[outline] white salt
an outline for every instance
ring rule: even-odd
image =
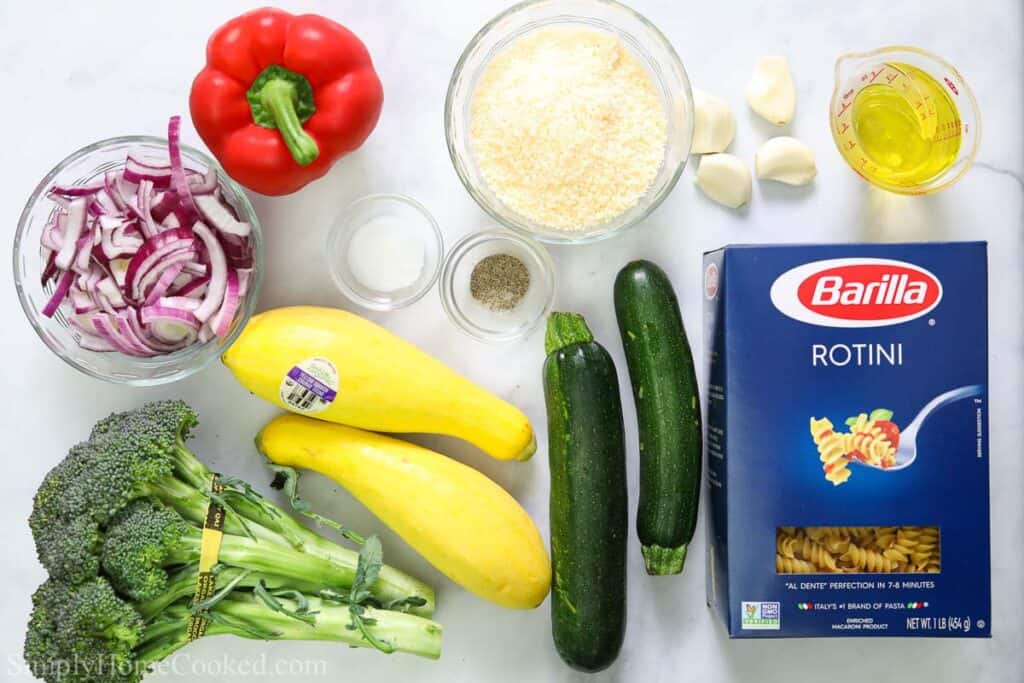
[[[425,247],[418,231],[410,227],[400,218],[386,215],[372,218],[355,232],[351,238],[348,250],[348,265],[356,280],[367,289],[384,293],[393,292],[410,286],[418,280],[423,270],[425,259]]]

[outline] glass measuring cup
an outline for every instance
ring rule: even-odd
[[[934,193],[956,182],[973,163],[979,147],[981,131],[980,113],[972,91],[956,69],[941,58],[918,48],[893,45],[868,52],[841,55],[835,65],[835,85],[830,106],[830,124],[834,140],[840,153],[851,168],[871,184],[894,193],[917,195]],[[907,115],[916,119],[916,134],[925,144],[941,146],[942,164],[934,163],[934,174],[907,173],[895,172],[877,151],[868,151],[864,136],[880,133],[858,117],[857,105],[866,92],[877,92],[890,88],[892,96],[900,98]]]

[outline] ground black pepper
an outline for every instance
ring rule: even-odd
[[[514,256],[502,253],[488,256],[479,261],[473,268],[470,278],[470,292],[473,298],[495,311],[508,311],[514,309],[522,300],[530,287],[530,272],[523,262]]]

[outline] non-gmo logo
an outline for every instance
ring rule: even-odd
[[[942,299],[942,284],[931,272],[912,264],[888,259],[848,258],[812,262],[787,271],[773,283],[770,293],[771,299],[776,308],[789,317],[810,324],[835,327],[878,327],[906,322],[929,313]]]

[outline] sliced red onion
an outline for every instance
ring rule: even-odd
[[[209,278],[205,276],[197,276],[173,291],[174,295],[178,296],[196,298],[201,298],[205,295],[209,282]]]
[[[131,323],[135,318],[134,311],[130,313],[126,311],[121,311],[116,315],[115,320],[118,331],[139,356],[150,356],[159,354],[160,350],[149,344],[139,332]]]
[[[64,316],[82,348],[98,351],[117,351],[135,356],[150,356],[173,352],[193,343],[228,335],[251,283],[252,254],[249,239],[251,225],[239,220],[237,210],[224,199],[217,170],[209,166],[203,173],[185,168],[182,162],[179,117],[173,117],[168,126],[168,165],[160,165],[130,153],[121,169],[104,172],[102,181],[73,186],[54,186],[47,195],[56,206],[40,237],[41,282],[55,287],[42,312],[51,317],[66,302]]]
[[[93,319],[98,315],[105,315],[101,313],[92,312],[80,314],[73,314],[65,316],[70,326],[80,331],[93,336],[100,335],[93,323]]]
[[[87,313],[96,310],[100,307],[89,293],[79,289],[72,287],[69,293],[69,299],[75,314]]]
[[[52,295],[43,308],[42,313],[45,317],[52,317],[60,305],[64,300],[70,288],[75,276],[73,271],[68,270],[64,272],[58,281],[54,291]]]
[[[211,274],[207,292],[200,307],[196,310],[195,315],[200,321],[205,322],[219,309],[223,300],[227,282],[227,269],[226,258],[220,243],[216,237],[204,223],[197,221],[192,229],[201,240],[206,248],[210,261]]]
[[[216,337],[211,325],[208,323],[202,326],[199,331],[197,337],[199,342],[204,343]]]
[[[133,356],[140,356],[147,355],[145,349],[134,344],[131,339],[127,338],[122,331],[122,326],[114,314],[99,314],[93,317],[92,322],[100,336],[106,339],[121,352]],[[128,325],[124,323],[124,329],[127,329]]]
[[[41,236],[41,242],[42,246],[54,252],[60,251],[63,241],[61,223],[66,223],[66,214],[59,214],[53,222],[48,223],[43,229]]]
[[[159,306],[179,309],[195,313],[193,312],[201,305],[201,300],[195,298],[184,296],[166,296],[159,299],[157,303]]]
[[[181,262],[173,264],[162,272],[146,295],[145,305],[151,305],[155,303],[168,292],[170,287],[183,269],[184,263]]]
[[[196,262],[187,263],[185,267],[185,272],[198,277],[206,277],[208,268],[205,264]]]
[[[179,197],[180,203],[186,214],[181,222],[186,225],[191,224],[190,218],[196,214],[196,210],[184,170],[181,153],[180,140],[180,116],[175,115],[170,118],[168,128],[168,148],[171,170],[171,185]]]
[[[71,185],[73,186],[55,184],[50,190],[51,193],[68,197],[89,197],[105,187],[102,182],[100,183],[93,183],[86,185]]]
[[[49,200],[54,202],[59,208],[65,211],[69,208],[71,200],[67,197],[50,192],[46,195]]]
[[[76,286],[84,291],[94,292],[99,282],[105,275],[104,271],[99,267],[94,264],[90,268],[88,272],[79,275],[76,282]]]
[[[194,329],[175,322],[161,321],[156,321],[147,328],[150,332],[153,338],[166,343],[174,344],[181,348],[184,348],[196,342],[198,337],[198,332]]]
[[[161,231],[153,219],[150,202],[152,197],[153,185],[151,181],[147,180],[142,180],[139,184],[137,192],[137,204],[141,220],[140,224],[143,234],[147,237],[152,237]]]
[[[189,187],[194,199],[199,195],[212,194],[219,186],[218,171],[214,168],[210,166],[204,176],[192,175],[188,178]]]
[[[110,260],[108,265],[111,275],[120,288],[124,289],[127,270],[130,263],[130,258],[118,258]]]
[[[167,297],[152,305],[147,305],[141,309],[141,320],[144,325],[148,325],[158,322],[171,322],[189,327],[198,330],[201,324],[195,316],[193,311],[178,303],[178,299],[171,297]],[[193,301],[188,299],[184,301]]]
[[[119,350],[110,340],[104,337],[80,331],[75,336],[77,342],[80,347],[86,350],[100,352],[111,352]]]
[[[76,247],[76,253],[71,268],[79,273],[85,273],[89,270],[96,234],[91,230],[87,229],[81,236]]]
[[[104,278],[97,283],[96,290],[107,299],[114,308],[120,308],[125,306],[126,302],[113,277],[109,276]]]
[[[117,315],[117,310],[106,296],[98,292],[97,292],[95,296],[99,304],[103,311],[111,315]]]
[[[119,185],[122,174],[118,172],[109,171],[104,174],[104,189],[114,203],[118,207],[119,212],[125,210],[126,206],[121,196]]]
[[[249,285],[252,274],[252,268],[244,268],[242,269],[236,269],[239,285],[239,297],[244,298],[249,290]]]
[[[104,188],[96,193],[94,200],[94,203],[98,204],[102,210],[100,215],[118,215],[120,212],[120,207],[117,206],[112,197]]]
[[[119,315],[120,319],[128,326],[128,334],[134,343],[141,346],[147,350],[147,355],[156,355],[174,352],[184,347],[180,340],[165,341],[153,334],[148,326],[144,326],[140,321],[141,314],[134,310],[129,313],[125,312]]]
[[[156,264],[147,272],[136,280],[136,287],[138,294],[135,298],[140,301],[147,299],[150,292],[155,284],[167,269],[182,267],[194,257],[194,252],[190,250],[186,250],[178,252],[174,252],[168,255]]]
[[[117,229],[113,230],[101,230],[101,247],[104,254],[108,259],[115,259],[119,256],[126,255],[134,255],[143,244],[143,239],[131,236],[125,236],[123,230],[119,233]]]
[[[67,217],[66,226],[62,233],[62,242],[55,261],[56,265],[65,271],[70,268],[77,250],[77,244],[85,227],[86,221],[86,200],[82,198],[76,198],[71,202]]]
[[[49,252],[44,256],[46,263],[41,274],[41,285],[44,286],[54,278],[60,272],[55,263],[56,251],[52,249],[45,249]]]
[[[227,336],[240,303],[239,284],[239,279],[235,270],[229,270],[227,274],[225,291],[221,307],[210,321],[211,326],[215,334],[220,337]]]
[[[170,186],[171,178],[171,170],[169,166],[156,166],[144,163],[136,159],[129,154],[124,171],[124,178],[129,181],[134,182],[148,181],[152,183],[154,187],[165,188]]]
[[[177,194],[171,190],[158,193],[153,199],[150,208],[153,219],[161,223],[171,214],[178,205]]]
[[[248,236],[251,231],[251,225],[246,222],[238,221],[225,206],[224,204],[211,194],[203,194],[194,197],[194,202],[201,215],[208,223],[221,232],[242,237]]]
[[[131,298],[139,299],[141,294],[136,288],[136,281],[161,260],[174,252],[193,248],[196,242],[194,232],[187,228],[179,228],[160,233],[148,239],[134,255],[127,271],[125,280],[127,289],[131,292]]]

